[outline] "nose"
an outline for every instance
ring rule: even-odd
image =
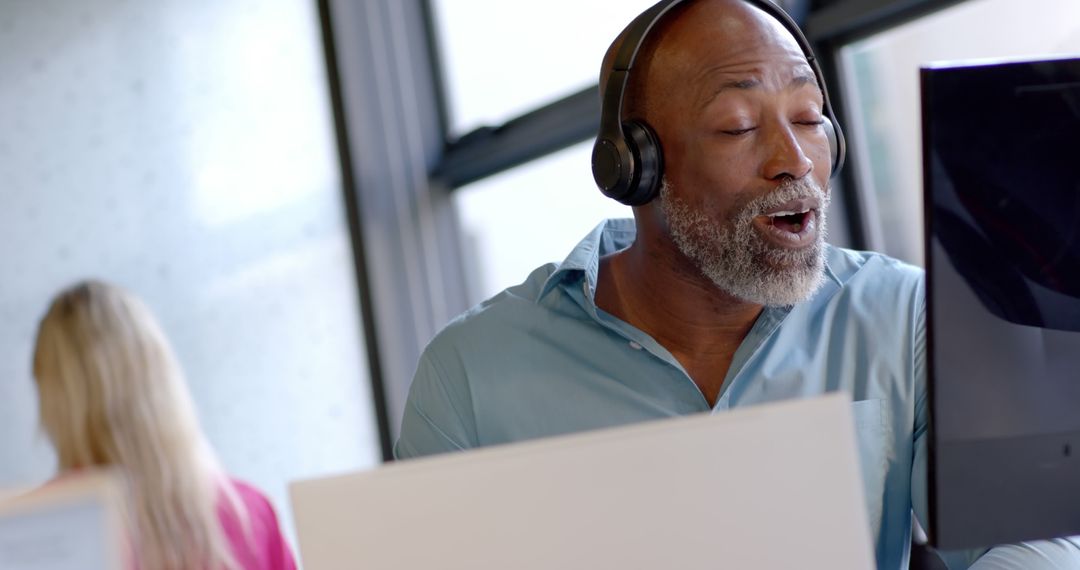
[[[780,125],[773,129],[766,143],[766,159],[763,165],[762,175],[768,180],[778,180],[786,177],[796,179],[800,179],[808,175],[813,169],[813,163],[805,153],[799,140],[791,125]]]

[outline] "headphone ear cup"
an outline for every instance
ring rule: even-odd
[[[635,165],[632,178],[625,194],[617,200],[629,206],[638,206],[646,204],[655,199],[659,193],[663,169],[663,161],[662,152],[659,140],[654,130],[645,123],[638,121],[628,121],[623,123],[623,130]]]
[[[844,157],[843,136],[835,122],[830,117],[826,116],[823,119],[823,125],[825,129],[830,148],[830,154],[832,169],[832,175],[837,174],[843,165]]]
[[[633,167],[635,160],[631,150],[621,136],[614,138],[600,136],[593,147],[591,162],[593,177],[599,189],[608,197],[621,201],[633,181]]]

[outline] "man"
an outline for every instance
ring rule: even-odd
[[[743,0],[700,0],[679,4],[650,32],[636,60],[625,97],[625,117],[648,123],[662,146],[663,181],[659,197],[634,208],[634,220],[607,221],[579,244],[561,264],[541,266],[524,281],[456,319],[424,350],[410,394],[395,454],[402,458],[546,436],[844,390],[853,396],[865,488],[879,568],[906,568],[912,508],[925,521],[926,390],[925,386],[923,277],[920,270],[880,255],[842,250],[824,244],[832,158],[823,112],[823,92],[797,40],[774,16]],[[1018,546],[991,553],[1019,568],[1038,568]],[[1041,543],[1027,554],[1061,556],[1073,545]],[[602,77],[608,77],[619,40],[606,57]],[[703,496],[723,500],[724,489],[702,489]]]

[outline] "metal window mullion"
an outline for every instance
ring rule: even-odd
[[[425,267],[427,298],[430,303],[428,313],[434,321],[429,324],[429,329],[443,324],[451,318],[444,295],[444,272],[439,253],[434,246],[438,243],[433,212],[432,187],[428,182],[426,162],[421,160],[412,160],[408,174],[417,216],[417,228],[420,233],[421,260]],[[400,92],[407,108],[419,108],[416,91],[402,84],[414,58],[410,55],[411,47],[405,28],[404,3],[390,2],[392,30],[391,38],[394,43],[395,68],[399,70]],[[405,128],[402,134],[410,155],[414,157],[424,157],[421,129],[417,115],[405,112],[401,115]]]
[[[388,153],[390,182],[388,187],[395,218],[394,226],[399,240],[398,255],[406,274],[405,278],[410,306],[414,336],[420,337],[432,328],[428,311],[424,310],[428,302],[423,293],[424,274],[419,268],[416,255],[409,255],[410,251],[423,253],[423,245],[413,231],[414,227],[411,222],[413,205],[409,195],[405,193],[409,186],[408,175],[411,168],[401,148],[403,140],[387,137],[386,149]],[[401,91],[401,85],[391,72],[394,57],[388,48],[387,38],[384,34],[384,20],[381,8],[383,2],[365,2],[367,30],[365,34],[369,41],[375,73],[370,84],[376,89],[376,97],[381,110],[382,132],[390,132],[391,128],[387,123],[394,124],[404,118],[405,113],[400,113],[395,104],[397,100],[396,93]]]
[[[437,162],[445,135],[438,119],[438,103],[429,61],[421,0],[320,0],[328,23],[328,61],[334,65],[332,86],[341,105],[335,107],[350,219],[355,220],[354,237],[360,287],[368,292],[364,298],[365,328],[372,365],[372,381],[385,413],[380,416],[385,458],[390,459],[388,442],[396,437],[409,385],[421,350],[451,315],[467,308],[464,280],[458,262],[461,256],[454,232],[452,204],[431,188],[427,179],[427,165]]]

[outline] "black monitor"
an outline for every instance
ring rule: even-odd
[[[927,67],[921,71],[927,280],[927,359],[931,418],[929,472],[930,542],[940,549],[970,548],[1026,540],[1080,534],[1080,58],[1052,60],[954,64]]]

